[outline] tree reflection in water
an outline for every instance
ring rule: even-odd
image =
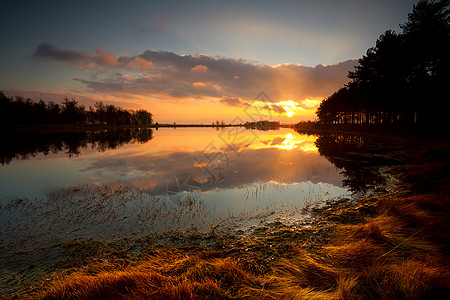
[[[390,142],[377,137],[369,136],[328,133],[319,135],[315,143],[319,153],[326,158],[338,168],[343,169],[342,173],[346,178],[343,183],[352,193],[364,193],[385,184],[386,178],[383,167],[397,165],[401,162],[401,149],[405,149],[405,143],[400,141]],[[129,143],[145,143],[153,138],[153,130],[149,128],[128,128],[124,129],[117,129],[50,133],[9,133],[3,134],[3,144],[0,150],[0,161],[2,165],[9,164],[13,159],[21,160],[29,158],[41,153],[45,155],[52,153],[65,152],[68,157],[73,157],[79,155],[81,149],[91,148],[101,152],[111,149],[115,149]]]
[[[402,159],[400,150],[406,146],[400,142],[387,142],[379,138],[357,135],[331,134],[319,135],[315,143],[320,154],[326,158],[338,168],[343,169],[342,173],[346,178],[343,182],[344,186],[348,187],[351,192],[356,193],[364,193],[370,190],[383,186],[386,182],[385,167],[399,165]]]
[[[68,157],[76,156],[80,154],[80,150],[89,147],[98,151],[103,152],[109,149],[115,149],[129,143],[145,143],[153,138],[153,130],[149,128],[127,128],[123,129],[95,130],[95,131],[86,130],[69,132],[45,133],[31,133],[27,132],[21,133],[12,133],[8,132],[3,134],[2,146],[0,149],[0,162],[2,165],[9,164],[13,159],[23,160],[41,153],[45,155],[52,153],[65,152]]]

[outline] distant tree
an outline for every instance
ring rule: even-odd
[[[29,125],[38,124],[78,124],[101,125],[149,125],[153,122],[151,113],[144,110],[133,111],[124,109],[113,105],[105,105],[101,102],[97,102],[87,110],[83,105],[79,105],[76,100],[65,97],[61,105],[55,103],[51,101],[47,104],[42,99],[35,103],[30,99],[25,99],[19,96],[13,97],[8,97],[0,90],[0,123],[3,127],[4,125],[23,124]]]
[[[85,113],[84,115],[85,110],[84,106],[78,106],[78,102],[73,98],[69,100],[66,96],[62,104],[62,114],[63,122],[66,124],[84,124],[85,119]]]
[[[135,116],[134,118],[136,122],[136,125],[148,125],[152,124],[152,114],[144,110],[139,110],[135,112]]]
[[[12,103],[11,98],[7,97],[3,92],[4,91],[0,91],[0,124],[8,124],[10,123],[11,111],[13,109],[12,107]]]
[[[411,63],[409,72],[412,80],[422,80],[428,78],[440,78],[438,79],[448,78],[449,73],[450,49],[448,42],[450,35],[450,0],[444,0],[435,2],[420,0],[414,7],[412,12],[408,16],[408,20],[405,24],[401,25],[406,46],[408,49],[407,55],[408,59]]]
[[[105,104],[104,106],[103,102],[99,101],[100,102],[96,102],[95,105],[96,118],[99,124],[103,124],[101,125],[107,124],[106,109]]]
[[[106,123],[109,125],[116,125],[117,117],[117,110],[115,106],[113,105],[106,105]]]
[[[408,16],[408,20],[405,24],[401,26],[405,43],[407,49],[406,56],[409,63],[408,69],[409,91],[409,96],[417,111],[417,122],[434,122],[439,121],[443,122],[446,118],[445,109],[439,109],[447,106],[449,92],[448,87],[450,80],[450,36],[450,0],[444,0],[435,2],[421,0],[414,6],[413,10]],[[424,105],[424,101],[428,103],[433,102],[434,105]]]
[[[48,123],[51,124],[57,124],[61,122],[61,112],[60,105],[58,104],[56,104],[52,101],[51,101],[47,104],[48,118]]]

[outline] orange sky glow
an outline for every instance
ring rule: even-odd
[[[113,4],[103,1],[29,1],[26,11],[18,1],[7,1],[2,8],[5,12],[2,36],[9,46],[0,48],[0,89],[7,95],[61,103],[65,97],[73,98],[87,107],[101,101],[128,109],[144,108],[153,113],[155,122],[163,123],[209,123],[217,120],[229,123],[236,119],[247,121],[257,121],[263,118],[289,123],[316,119],[315,112],[320,102],[348,82],[347,74],[358,64],[358,60],[386,28],[396,29],[407,17],[407,13],[417,0],[393,1],[278,1],[179,1],[127,1]],[[263,92],[268,99],[257,98]]]
[[[236,118],[244,122],[249,121],[271,120],[283,123],[294,123],[304,120],[314,120],[316,110],[321,101],[345,83],[347,73],[357,64],[357,60],[349,60],[332,65],[319,65],[312,67],[297,64],[265,65],[240,59],[226,58],[203,54],[191,55],[160,51],[148,51],[132,56],[114,54],[98,47],[92,52],[67,49],[48,43],[41,43],[32,56],[41,63],[58,64],[58,68],[68,68],[74,75],[69,83],[70,88],[60,89],[50,97],[44,92],[36,92],[29,98],[60,102],[67,96],[75,99],[87,107],[99,101],[129,109],[142,108],[153,113],[155,121],[161,123],[209,123],[217,120],[232,123]],[[5,91],[13,97],[14,91]]]

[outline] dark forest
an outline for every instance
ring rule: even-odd
[[[35,102],[31,99],[18,96],[12,97],[7,97],[4,93],[0,91],[0,125],[35,125],[39,124],[52,125],[58,124],[81,125],[124,125],[143,126],[152,124],[152,114],[145,110],[130,110],[121,108],[114,105],[106,105],[101,102],[96,102],[93,108],[91,105],[87,110],[84,105],[79,105],[75,99],[64,98],[64,100],[60,105],[51,101],[47,103],[42,100]]]
[[[366,54],[359,60],[359,64],[348,75],[350,82],[323,101],[316,113],[321,124],[375,124],[434,125],[445,122],[446,113],[444,108],[449,96],[448,85],[450,78],[450,28],[449,1],[429,2],[420,0],[408,16],[408,21],[402,25],[400,34],[389,30],[380,36],[375,46],[367,50]]]

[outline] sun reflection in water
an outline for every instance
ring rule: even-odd
[[[298,136],[291,133],[288,133],[284,135],[274,135],[262,137],[257,144],[252,145],[251,148],[255,149],[272,148],[276,148],[284,150],[288,150],[288,151],[296,149],[300,149],[301,151],[308,152],[308,151],[317,152],[318,150],[314,143],[316,140],[316,136]]]

